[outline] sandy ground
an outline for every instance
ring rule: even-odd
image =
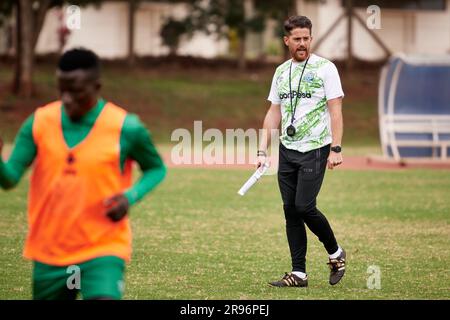
[[[400,170],[417,169],[421,168],[426,169],[445,169],[450,170],[450,162],[442,163],[431,162],[413,163],[415,162],[397,163],[392,161],[381,159],[380,157],[362,156],[344,156],[344,163],[335,169],[342,170]],[[171,160],[170,153],[163,153],[162,156],[166,165],[170,168],[198,168],[221,169],[254,169],[254,166],[250,164],[236,164],[232,165],[228,164],[215,164],[211,165],[207,164],[174,164]]]
[[[400,170],[417,169],[421,168],[426,169],[450,170],[450,161],[441,163],[437,162],[415,162],[397,163],[393,161],[383,159],[378,156],[344,156],[344,163],[335,169],[340,170]],[[170,152],[166,149],[161,154],[166,165],[170,168],[197,168],[220,169],[245,169],[247,170],[256,168],[251,164],[212,164],[214,165],[206,164],[176,164],[172,162]],[[8,159],[11,148],[11,144],[6,144],[3,153],[3,159]]]

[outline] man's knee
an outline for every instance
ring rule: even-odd
[[[313,202],[307,203],[302,203],[298,204],[298,202],[295,206],[295,208],[302,217],[304,217],[315,214],[316,210],[316,203],[314,200]]]
[[[303,223],[302,218],[300,214],[297,210],[295,205],[284,205],[283,207],[287,226],[294,226],[300,223]]]

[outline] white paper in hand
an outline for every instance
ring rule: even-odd
[[[266,163],[262,165],[262,169],[258,168],[253,174],[246,182],[241,188],[238,192],[239,195],[243,196],[265,173],[269,167],[269,165],[270,164]]]

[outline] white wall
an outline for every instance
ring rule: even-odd
[[[392,52],[436,54],[450,53],[450,0],[447,0],[446,11],[405,11],[381,8],[381,29],[373,30]],[[305,15],[311,18],[313,25],[313,31],[314,41],[318,41],[325,32],[344,11],[340,0],[328,0],[314,3],[303,0],[297,0],[299,14]],[[353,52],[356,57],[368,60],[377,60],[384,57],[384,52],[357,20],[353,18]],[[337,25],[330,36],[324,41],[316,53],[331,59],[344,59],[347,52],[347,41],[346,37],[347,27],[347,21],[343,20]],[[365,21],[370,16],[365,9],[355,9],[356,13]]]
[[[93,50],[100,56],[106,58],[123,58],[127,56],[128,50],[128,4],[123,2],[108,2],[99,7],[93,6],[81,7],[81,29],[72,31],[68,39],[65,49],[80,46],[86,47]],[[138,6],[135,19],[135,54],[140,55],[166,55],[169,50],[162,44],[162,40],[159,35],[160,29],[166,18],[170,16],[181,18],[188,14],[187,7],[182,4],[165,4],[144,2]],[[217,41],[212,37],[197,33],[193,38],[181,42],[178,54],[206,57],[213,57],[224,54],[228,51],[227,41]],[[48,12],[37,46],[37,54],[57,52],[58,48],[58,30],[60,23],[58,16],[58,9],[53,9]]]
[[[373,30],[389,48],[392,52],[435,54],[450,53],[450,0],[447,0],[447,11],[404,11],[381,8],[381,30]],[[90,6],[81,8],[81,30],[74,30],[68,39],[67,48],[82,46],[95,50],[101,57],[112,58],[122,58],[127,56],[128,7],[126,3],[118,2],[107,2],[100,7]],[[135,40],[135,51],[137,55],[164,55],[168,53],[168,48],[164,47],[159,36],[160,27],[168,16],[181,18],[188,14],[188,8],[182,4],[167,4],[144,2],[139,5],[136,15]],[[343,11],[340,0],[325,0],[317,2],[297,0],[299,14],[309,16],[313,23],[313,34],[315,43]],[[228,54],[228,43],[226,39],[218,41],[213,37],[198,33],[191,39],[185,39],[180,43],[179,54],[206,57],[215,57]],[[362,59],[375,60],[383,58],[384,52],[355,19],[353,25],[354,34],[353,47],[355,56]],[[316,53],[331,59],[344,59],[347,52],[346,30],[347,30],[345,19],[337,26]],[[58,48],[58,39],[57,30],[59,25],[58,10],[53,9],[47,15],[37,46],[37,53],[57,52]],[[274,34],[271,41],[267,35],[273,32],[265,32],[264,36],[256,41],[249,41],[255,46],[261,47],[261,40],[264,47],[279,40]],[[355,9],[356,13],[365,21],[369,16],[364,9]],[[249,53],[259,52],[261,48],[250,48]]]
[[[36,47],[36,52],[40,54],[45,54],[50,53],[57,52],[59,47],[58,33],[58,29],[60,25],[59,15],[60,9],[52,9],[47,13]]]
[[[346,56],[347,51],[346,36],[346,29],[347,27],[345,21],[341,21],[338,25],[335,26],[331,34],[321,45],[319,49],[316,53],[330,59],[340,59]],[[317,21],[312,21],[313,25],[313,35],[316,42],[317,42],[343,12],[343,9],[340,5],[340,1],[328,0],[325,5],[319,5],[319,9],[317,12]]]
[[[143,3],[140,4],[136,13],[135,38],[135,51],[137,55],[164,55],[168,53],[168,48],[163,47],[162,40],[159,35],[160,26],[164,23],[164,16],[169,15],[171,11],[178,16],[180,11],[179,6],[177,6],[171,10],[169,5],[165,4],[155,4]]]
[[[419,53],[441,53],[445,52],[450,53],[450,0],[447,0],[447,10],[444,12],[422,12],[417,15],[417,30],[415,38],[416,51]]]
[[[81,7],[81,28],[78,30],[72,30],[66,44],[66,48],[82,46],[93,50],[102,57],[109,58],[124,57],[127,53],[127,3],[113,2],[98,8],[94,6]],[[37,45],[37,53],[46,53],[58,51],[58,37],[57,32],[60,22],[58,18],[58,9],[52,9],[46,16],[45,23]]]

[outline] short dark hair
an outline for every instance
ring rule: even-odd
[[[58,67],[60,71],[68,72],[80,69],[85,70],[93,71],[99,75],[100,67],[100,62],[98,56],[92,51],[88,49],[82,48],[76,48],[67,51],[61,56],[58,63]]]
[[[310,19],[305,16],[291,16],[285,21],[284,25],[284,29],[286,33],[286,34],[290,34],[293,29],[298,28],[306,28],[310,30],[310,35],[312,32],[312,23]]]

